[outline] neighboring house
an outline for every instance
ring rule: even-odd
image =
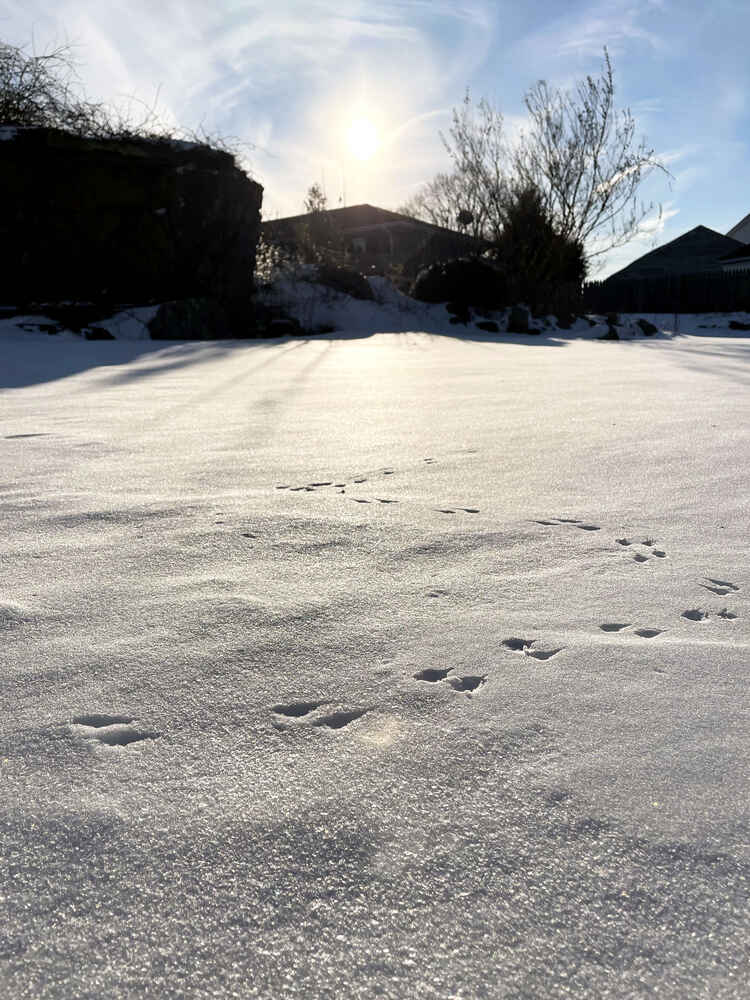
[[[750,242],[730,252],[719,259],[723,271],[727,273],[750,272]]]
[[[396,268],[407,276],[414,276],[421,267],[436,261],[454,258],[483,250],[488,245],[465,234],[417,220],[411,217],[366,204],[327,210],[325,214],[341,238],[345,254],[363,271],[385,272]],[[310,220],[309,213],[261,223],[261,229],[266,241],[290,245],[296,242],[302,229]]]
[[[720,272],[725,268],[719,259],[745,247],[740,240],[731,236],[725,236],[704,226],[700,225],[666,244],[644,255],[610,277],[608,281],[624,279],[643,279],[682,274],[693,274],[711,272]]]
[[[728,232],[728,236],[745,244],[750,244],[750,214],[748,214]]]

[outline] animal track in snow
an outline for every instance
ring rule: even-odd
[[[321,716],[317,716],[308,720],[307,717],[323,706],[330,704],[331,702],[324,700],[294,702],[283,705],[275,705],[272,712],[289,720],[301,720],[303,725],[307,724],[319,728],[339,729],[343,728],[364,715],[369,709],[341,709],[333,711]],[[275,725],[282,726],[281,721]]]
[[[413,675],[416,680],[424,681],[432,683],[435,683],[445,679],[452,668],[426,668]]]
[[[708,584],[700,584],[701,587],[720,596],[725,596],[730,593],[739,591],[740,587],[728,581],[724,581],[712,578],[706,577],[709,582]]]
[[[387,504],[398,503],[401,502],[395,499],[381,498],[380,498],[376,498],[376,500],[380,503]]]
[[[538,641],[534,639],[527,639],[516,637],[512,637],[502,641],[502,645],[509,649],[540,660],[547,660],[559,653],[564,647],[558,647],[551,649],[531,649]]]
[[[709,618],[709,612],[701,609],[690,609],[682,612],[682,617],[692,621],[702,621]]]
[[[313,720],[312,724],[317,727],[324,727],[337,730],[345,727],[363,716],[369,710],[365,709],[354,709],[352,710],[339,710]]]
[[[29,438],[39,437],[44,436],[50,436],[48,432],[36,432],[34,433],[25,433],[6,435],[4,436],[6,440],[22,439]]]
[[[466,675],[462,677],[457,677],[447,678],[448,684],[456,691],[469,693],[475,691],[485,683],[486,677],[477,675]]]
[[[652,553],[655,557],[660,558],[665,558],[666,556],[666,552],[654,548],[653,550],[652,548]]]
[[[454,514],[460,511],[472,514],[476,514],[480,512],[478,508],[468,507],[460,507],[456,508],[435,508],[436,512],[439,512],[445,514]]]
[[[324,701],[313,701],[311,702],[296,702],[285,705],[278,705],[274,706],[273,711],[277,714],[293,718],[301,718],[327,703]]]
[[[446,681],[453,690],[470,695],[485,683],[486,675],[470,675],[447,677],[453,668],[426,668],[413,675],[416,680],[434,683]]]
[[[572,518],[553,518],[551,519],[537,519],[533,521],[535,523],[547,526],[557,526],[563,524],[570,524],[575,526],[581,530],[590,531],[596,531],[601,530],[600,526],[583,522],[578,519]]]
[[[157,739],[161,734],[145,730],[133,725],[136,720],[128,716],[99,714],[95,713],[77,716],[72,720],[76,731],[87,738],[109,746],[126,746],[140,741]]]
[[[529,648],[524,649],[524,654],[539,660],[547,660],[551,658],[561,651],[563,647],[552,648],[554,649],[544,650],[540,649],[536,650]]]
[[[661,634],[664,630],[652,628],[642,628],[635,630],[634,634],[644,638],[653,638]]]
[[[626,628],[630,627],[630,623],[603,623],[599,626],[602,631],[608,632],[618,632]]]
[[[624,538],[619,538],[615,540],[617,544],[625,547],[629,546],[633,543],[630,539],[623,537]]]
[[[632,557],[634,561],[641,563],[648,561],[648,557],[642,554],[637,552]]]
[[[445,508],[436,508],[435,510],[438,512],[445,514],[454,514],[457,512],[453,509]]]
[[[735,613],[731,612],[726,608],[725,608],[718,612],[717,616],[723,619],[728,620],[733,620],[738,617]]]
[[[516,651],[522,651],[531,646],[534,641],[516,637],[511,637],[502,641],[502,645],[509,649]]]
[[[371,501],[366,499],[358,498],[351,497],[350,499],[357,503],[362,503],[367,504],[371,503]]]

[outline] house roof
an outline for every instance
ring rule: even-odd
[[[422,227],[436,233],[449,233],[455,236],[467,236],[465,234],[402,214],[366,204],[324,210],[325,214],[331,218],[342,231],[364,229],[388,223]],[[299,215],[264,221],[261,226],[271,230],[277,227],[285,230],[309,219],[309,213],[304,213]]]
[[[720,261],[725,262],[750,258],[750,244],[743,244],[738,248],[733,250],[719,258]]]
[[[745,245],[733,238],[723,235],[704,226],[700,225],[637,259],[610,277],[610,279],[659,277],[666,274],[691,273],[722,270],[718,259],[723,255],[741,248]]]
[[[750,229],[750,214],[748,214],[733,227],[728,231],[727,236],[733,238],[738,238],[738,234],[746,228]]]

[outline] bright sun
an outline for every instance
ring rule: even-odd
[[[365,118],[358,118],[351,123],[347,136],[348,146],[352,154],[360,160],[367,160],[373,155],[378,146],[378,138],[377,129],[371,121]]]

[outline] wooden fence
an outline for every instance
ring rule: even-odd
[[[613,312],[692,313],[750,311],[750,271],[735,273],[712,272],[692,274],[681,274],[641,279],[611,279],[601,282],[588,282],[584,288],[584,306],[587,312],[602,313]]]

